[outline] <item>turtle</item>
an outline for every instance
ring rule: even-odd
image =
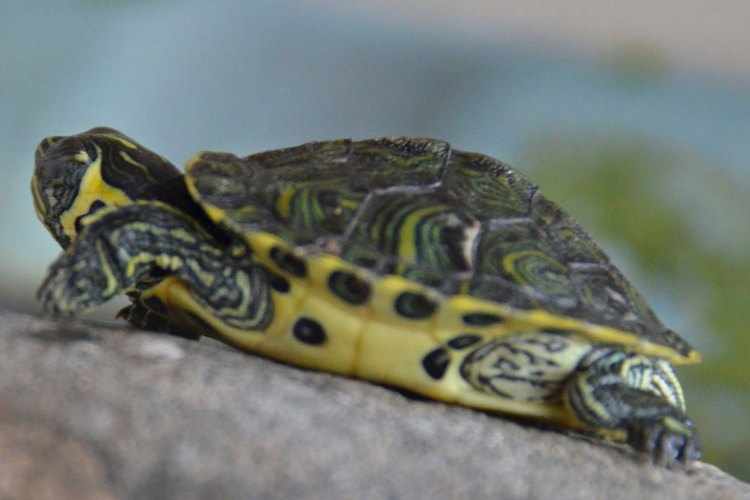
[[[113,128],[99,127],[74,135],[45,137],[36,149],[31,189],[37,216],[63,249],[40,286],[37,296],[47,314],[71,317],[125,292],[131,303],[118,314],[138,327],[196,339],[208,335],[240,349],[299,367],[362,379],[424,397],[559,428],[576,430],[627,445],[648,462],[668,467],[691,463],[701,457],[697,430],[686,413],[684,395],[672,365],[699,363],[700,354],[664,324],[588,233],[523,174],[491,156],[454,149],[444,140],[408,137],[327,140],[240,157],[226,152],[200,152],[188,161],[184,173],[167,160]]]

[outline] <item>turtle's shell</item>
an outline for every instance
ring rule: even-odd
[[[329,254],[377,280],[386,275],[398,275],[417,282],[445,297],[463,294],[508,306],[510,311],[544,313],[551,326],[574,327],[602,342],[630,345],[633,349],[657,354],[677,362],[697,361],[698,354],[672,330],[666,329],[633,286],[624,277],[590,236],[554,203],[545,198],[528,179],[500,161],[481,154],[452,150],[446,142],[430,139],[394,138],[357,141],[345,140],[318,142],[239,158],[228,153],[199,153],[187,166],[187,185],[191,194],[213,221],[252,242],[252,235],[273,235],[290,251],[283,253],[269,249],[268,259],[293,272],[311,255]],[[333,274],[327,282],[356,303],[358,287],[336,280]],[[402,304],[406,315],[425,305],[418,301]]]

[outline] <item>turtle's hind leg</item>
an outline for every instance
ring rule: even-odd
[[[682,391],[670,365],[666,361],[626,352],[616,349],[602,348],[593,350],[579,365],[578,370],[566,384],[565,397],[569,406],[577,418],[589,427],[600,430],[625,431],[628,441],[635,449],[648,455],[655,463],[670,466],[679,461],[685,463],[699,459],[701,455],[696,432],[690,419],[686,416]]]
[[[241,244],[230,246],[215,240],[192,218],[173,208],[159,202],[143,201],[122,207],[103,209],[90,218],[81,232],[68,249],[52,265],[38,293],[44,309],[53,314],[71,315],[98,305],[121,293],[129,291],[141,292],[143,282],[152,282],[155,278],[176,277],[187,286],[192,297],[213,318],[243,330],[262,330],[272,320],[273,308],[266,271],[253,261],[250,251]],[[143,312],[137,307],[126,312]]]

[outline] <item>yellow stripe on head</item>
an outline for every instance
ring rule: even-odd
[[[97,145],[98,154],[96,159],[88,168],[81,181],[78,194],[69,208],[61,214],[60,221],[64,233],[73,240],[77,236],[76,220],[89,212],[94,202],[98,201],[111,206],[121,206],[133,202],[123,191],[106,183],[102,176],[101,169],[101,151]]]

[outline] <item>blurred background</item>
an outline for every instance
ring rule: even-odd
[[[202,148],[243,154],[321,139],[391,135],[430,136],[449,140],[455,148],[480,151],[505,160],[530,175],[546,195],[574,214],[653,304],[661,318],[705,353],[704,364],[680,369],[691,414],[702,432],[707,461],[750,481],[750,332],[746,322],[750,308],[750,79],[750,4],[742,0],[696,0],[608,2],[589,0],[508,2],[504,1],[288,0],[257,1],[95,0],[31,2],[4,0],[0,6],[0,163],[3,189],[0,199],[0,308],[38,312],[33,293],[59,249],[35,218],[29,188],[35,146],[43,136],[76,133],[100,124],[117,128],[180,165]]]

